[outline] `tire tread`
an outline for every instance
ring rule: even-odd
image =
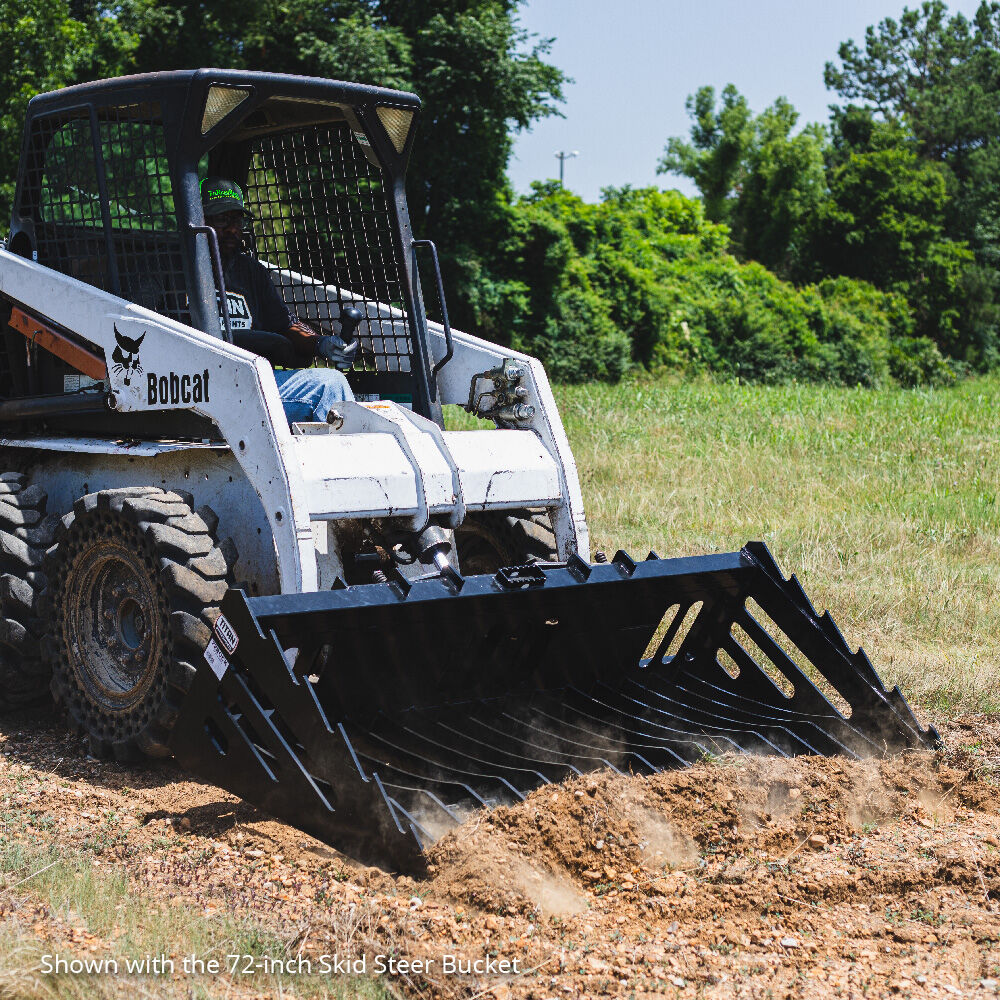
[[[138,719],[109,739],[107,732],[96,732],[88,722],[86,694],[75,677],[59,636],[62,596],[57,585],[47,604],[51,610],[44,647],[52,670],[52,695],[67,715],[72,729],[88,735],[92,754],[126,760],[141,756],[159,758],[169,755],[168,739],[196,672],[190,663],[200,658],[230,580],[232,565],[213,536],[219,519],[208,506],[193,510],[193,497],[181,491],[173,492],[154,487],[135,487],[118,490],[104,490],[77,499],[73,514],[62,519],[57,530],[57,543],[45,553],[44,571],[50,580],[62,580],[68,542],[91,527],[95,518],[122,518],[141,535],[158,569],[156,574],[167,601],[170,652],[155,683],[163,690],[145,722]]]

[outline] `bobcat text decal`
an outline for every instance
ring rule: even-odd
[[[149,405],[205,402],[209,402],[209,372],[206,368],[203,373],[178,375],[174,371],[162,376],[150,371],[147,376],[147,401]]]
[[[139,351],[147,332],[135,338],[128,337],[120,332],[115,324],[114,329],[116,345],[111,357],[111,370],[122,377],[124,387],[132,387],[134,376],[146,374],[146,405],[179,405],[210,402],[210,371],[206,368],[201,373],[179,374],[173,371],[162,374],[152,371],[146,372],[140,362]],[[131,395],[141,397],[141,382],[131,389]]]

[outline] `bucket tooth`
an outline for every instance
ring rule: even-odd
[[[845,655],[851,655],[851,650],[835,621],[827,610],[819,619],[820,626],[831,642],[838,646]]]
[[[752,542],[738,553],[666,560],[651,556],[637,563],[624,552],[592,565],[573,555],[564,564],[536,565],[455,580],[439,578],[341,588],[322,593],[253,598],[231,590],[170,741],[180,764],[364,861],[418,874],[426,868],[422,848],[473,809],[519,800],[539,786],[591,770],[650,773],[721,754],[844,754],[861,757],[936,744],[937,732],[921,727],[898,690],[887,691],[862,650],[852,654],[828,612],[819,617],[795,578],[785,579],[765,545]],[[850,707],[848,718],[837,710],[810,679],[818,674]],[[291,648],[300,650],[293,665],[284,656]]]
[[[876,671],[863,647],[859,647],[856,653],[850,655],[857,672],[866,679],[867,683],[883,692],[887,690]],[[905,714],[911,714],[907,705]]]
[[[794,603],[806,614],[813,619],[818,620],[819,616],[815,608],[802,587],[794,573],[787,581],[784,588]]]
[[[616,566],[624,575],[631,576],[635,571],[636,567],[636,563],[628,554],[621,550],[618,550],[612,560],[612,564]]]

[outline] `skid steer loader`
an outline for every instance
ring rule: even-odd
[[[68,722],[102,757],[174,756],[180,765],[363,860],[419,873],[426,843],[475,807],[522,798],[540,784],[596,767],[650,773],[721,752],[872,755],[934,743],[897,690],[887,691],[862,651],[851,651],[828,614],[817,614],[794,578],[785,579],[762,543],[728,554],[678,559],[591,556],[577,470],[544,372],[538,361],[450,328],[434,244],[412,238],[403,181],[421,104],[410,94],[318,79],[207,69],[106,80],[37,97],[29,104],[9,238],[0,254],[0,455],[0,698],[11,708],[49,689]],[[270,363],[232,343],[241,306],[227,294],[215,231],[205,226],[198,179],[207,174],[231,179],[245,191],[250,218],[244,242],[299,319],[357,346],[348,379],[355,395],[321,423],[287,424]],[[488,430],[445,431],[442,404],[463,404]],[[437,303],[442,322],[428,322],[422,289]]]

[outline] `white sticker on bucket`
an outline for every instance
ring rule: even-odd
[[[238,645],[239,639],[234,629],[224,615],[220,614],[217,618],[215,624],[215,631],[225,651],[230,655],[234,653]]]
[[[209,643],[205,651],[205,658],[211,668],[220,681],[230,665],[229,661],[213,637]]]

